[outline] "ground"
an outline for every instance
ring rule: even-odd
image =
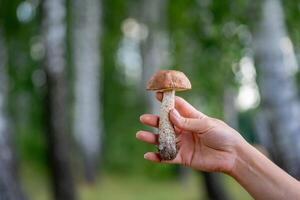
[[[124,176],[109,174],[103,174],[101,183],[100,180],[93,185],[84,184],[82,183],[78,185],[80,199],[89,200],[116,200],[120,199],[125,200],[180,200],[192,200],[207,199],[205,195],[205,191],[203,190],[201,178],[196,172],[190,172],[186,181],[182,183],[172,180],[165,180],[153,179],[142,176]],[[32,200],[50,200],[49,193],[50,195],[49,184],[45,175],[40,175],[27,168],[26,170],[22,170],[22,176],[26,192],[29,194]],[[243,188],[242,188],[231,178],[225,175],[221,177],[234,200],[248,200],[252,199]]]

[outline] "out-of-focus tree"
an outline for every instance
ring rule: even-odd
[[[48,151],[51,170],[51,175],[55,199],[60,200],[72,200],[76,198],[73,179],[70,166],[70,155],[67,125],[66,110],[66,91],[65,68],[65,48],[66,30],[65,17],[66,13],[65,2],[64,0],[45,0],[43,3],[43,11],[44,15],[42,20],[44,41],[45,49],[44,68],[47,78],[47,97],[46,101],[47,115],[47,133]]]
[[[224,88],[224,95],[223,99],[224,99],[223,103],[224,111],[224,121],[233,128],[236,129],[238,129],[238,111],[235,102],[236,96],[236,92],[232,87],[228,86]]]
[[[14,147],[13,142],[14,138],[10,128],[8,113],[8,103],[7,105],[8,97],[8,83],[7,61],[7,54],[6,47],[3,30],[0,26],[0,199],[7,200],[21,200],[26,199],[21,188],[17,172],[16,159]]]
[[[293,176],[300,178],[300,134],[299,136],[300,126],[299,122],[300,114],[300,107],[295,76],[297,70],[297,64],[294,53],[293,46],[287,33],[282,6],[280,0],[265,0],[263,3],[261,19],[255,34],[255,53],[256,61],[259,73],[259,80],[262,99],[262,106],[271,137],[270,139],[275,147],[276,152],[273,156],[275,162]]]
[[[122,33],[122,25],[128,18],[129,7],[133,1],[113,0],[103,0],[103,21],[105,29],[104,30],[102,44],[103,66],[103,111],[103,117],[105,120],[105,130],[106,132],[104,144],[105,160],[105,169],[115,172],[118,171],[124,173],[132,173],[145,172],[145,168],[149,171],[150,167],[141,167],[143,160],[140,159],[139,153],[147,148],[144,144],[139,144],[134,140],[132,140],[132,133],[136,131],[138,126],[141,126],[136,121],[141,113],[142,107],[139,106],[142,99],[137,96],[137,88],[133,86],[131,77],[137,75],[138,70],[128,73],[128,69],[123,66],[118,65],[117,58],[124,36]],[[130,155],[130,161],[128,160],[128,156],[123,155]],[[131,57],[126,57],[126,59],[133,58]]]
[[[225,200],[230,199],[228,196],[228,194],[224,187],[223,183],[222,183],[219,175],[220,174],[203,172],[202,174],[204,179],[205,187],[207,192],[207,196],[209,200]]]
[[[102,116],[101,86],[102,82],[101,75],[101,63],[100,40],[101,32],[102,28],[101,23],[101,15],[102,1],[96,0],[85,1],[75,0],[73,3],[73,38],[72,42],[73,46],[73,61],[75,69],[75,101],[74,106],[75,110],[74,115],[75,116],[74,121],[73,131],[82,153],[86,180],[89,182],[94,182],[97,163],[101,158],[101,149],[103,129]]]
[[[165,68],[167,58],[166,56],[166,52],[168,49],[168,41],[166,29],[167,19],[167,10],[168,0],[157,0],[149,1],[145,0],[141,1],[140,10],[141,21],[147,26],[148,33],[146,39],[141,42],[141,47],[142,61],[143,63],[141,80],[146,104],[146,110],[151,113],[159,114],[159,109],[157,101],[154,96],[153,92],[149,92],[145,91],[148,81],[153,74],[160,69]]]

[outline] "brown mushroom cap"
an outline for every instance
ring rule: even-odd
[[[147,86],[147,90],[164,91],[172,90],[179,91],[187,90],[191,89],[191,84],[189,80],[183,72],[172,70],[161,70],[157,72],[150,78],[150,79]]]

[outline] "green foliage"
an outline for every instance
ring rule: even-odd
[[[300,27],[299,23],[300,17],[299,4],[300,4],[299,0],[295,0],[297,1],[289,1],[282,3],[282,4],[284,8],[285,15],[287,27],[289,32],[289,34],[297,50],[298,52],[300,48],[299,41],[300,43]]]
[[[244,15],[248,8],[249,1],[239,1],[234,3],[230,1],[212,1],[207,3],[194,0],[182,1],[176,0],[168,3],[168,33],[170,37],[170,47],[171,57],[174,68],[184,71],[190,78],[194,89],[190,92],[181,94],[209,114],[220,117],[223,115],[223,95],[224,87],[231,85],[236,85],[231,67],[233,63],[238,62],[242,55],[243,43],[240,39],[237,30],[246,21]],[[138,121],[139,115],[145,111],[144,105],[135,89],[124,84],[123,77],[116,63],[116,53],[122,38],[121,25],[124,19],[131,15],[129,11],[141,1],[103,0],[103,30],[101,46],[102,52],[102,92],[104,125],[105,129],[104,156],[103,161],[105,170],[125,173],[140,173],[170,176],[176,172],[174,166],[159,167],[142,160],[143,153],[154,148],[136,141],[135,136],[136,130],[145,129]],[[1,14],[4,18],[6,32],[8,37],[9,53],[9,71],[11,78],[11,96],[10,107],[14,117],[15,128],[18,135],[17,139],[22,158],[38,165],[45,165],[45,137],[44,116],[48,113],[44,113],[44,87],[38,87],[33,84],[32,77],[35,71],[40,68],[41,62],[32,60],[30,53],[33,38],[40,35],[41,26],[40,22],[41,14],[38,8],[36,17],[31,22],[23,24],[16,19],[16,9],[20,2],[3,0],[1,4]],[[71,30],[72,26],[71,2],[67,0],[68,44],[67,62],[71,64]],[[68,79],[72,82],[72,65],[68,64]],[[72,103],[72,85],[69,83],[69,99]],[[19,110],[26,108],[25,118],[20,117]],[[71,120],[72,108],[70,103],[69,110]]]
[[[297,1],[288,1],[283,3],[282,5],[283,5],[286,18],[286,23],[288,30],[289,35],[292,41],[293,46],[296,52],[298,52],[300,51],[300,26],[299,22],[300,18],[300,12],[299,7],[300,3],[299,0],[295,0]],[[297,76],[297,80],[299,86],[300,84],[300,74],[298,71]],[[297,55],[298,65],[299,63],[299,53]]]
[[[243,26],[242,13],[246,11],[246,1],[241,1],[241,6],[239,3],[239,12],[231,12],[236,8],[236,4],[230,1],[203,1],[203,4],[199,1],[173,1],[169,8],[169,18],[170,36],[173,49],[174,66],[178,65],[184,67],[178,68],[186,72],[191,79],[193,86],[196,90],[193,91],[197,98],[201,97],[207,107],[207,113],[220,117],[222,116],[222,104],[219,103],[223,98],[224,87],[237,84],[234,81],[234,75],[231,68],[234,63],[238,62],[243,55],[241,50],[244,46],[243,41],[240,40],[238,31]]]
[[[245,54],[245,49],[249,44],[244,39],[243,31],[255,28],[253,24],[259,12],[259,1],[241,0],[234,1],[226,0],[219,1],[179,0],[170,0],[168,4],[167,25],[166,30],[169,37],[172,68],[184,71],[191,80],[193,87],[192,91],[180,94],[198,108],[210,115],[217,117],[223,117],[223,100],[224,88],[228,86],[238,88],[232,68]],[[176,167],[167,165],[156,165],[143,160],[143,153],[150,151],[156,151],[155,147],[139,142],[135,139],[135,134],[138,130],[147,129],[139,123],[139,115],[145,112],[144,103],[135,88],[124,84],[124,78],[116,63],[116,54],[123,36],[121,25],[124,19],[131,16],[131,12],[142,1],[138,0],[103,0],[103,29],[101,45],[102,57],[102,93],[104,128],[105,132],[103,152],[104,157],[101,163],[106,172],[121,174],[140,174],[149,176],[153,178],[168,178],[176,176]],[[21,162],[28,163],[35,168],[46,169],[45,123],[44,96],[45,86],[37,86],[32,79],[34,72],[42,67],[39,60],[33,60],[30,53],[33,40],[39,37],[42,29],[40,20],[42,16],[39,4],[36,17],[28,23],[20,23],[16,16],[16,10],[21,0],[0,0],[0,24],[5,30],[9,55],[10,97],[10,110]],[[297,1],[285,1],[284,5],[287,13],[287,23],[295,48],[299,52],[300,32],[299,22],[300,16]],[[71,31],[72,15],[70,14],[72,1],[67,1],[67,17],[68,29],[67,36],[68,52],[67,59],[68,69],[69,107],[69,120],[72,120],[72,88],[73,74],[71,59]],[[242,131],[248,134],[250,141],[254,141],[251,134],[252,130],[252,113],[245,113],[240,116]]]
[[[239,118],[239,130],[243,137],[250,143],[254,144],[258,142],[256,137],[255,136],[255,122],[256,110],[251,110],[246,112],[240,113]]]

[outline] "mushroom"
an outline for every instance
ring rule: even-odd
[[[172,160],[176,157],[177,153],[175,130],[169,119],[169,111],[174,108],[175,100],[175,91],[180,91],[187,90],[191,89],[191,84],[189,80],[185,75],[185,74],[179,71],[171,70],[160,70],[152,76],[148,83],[147,90],[153,90],[157,92],[163,92],[163,98],[160,109],[159,132],[159,142],[158,149],[162,160]]]

